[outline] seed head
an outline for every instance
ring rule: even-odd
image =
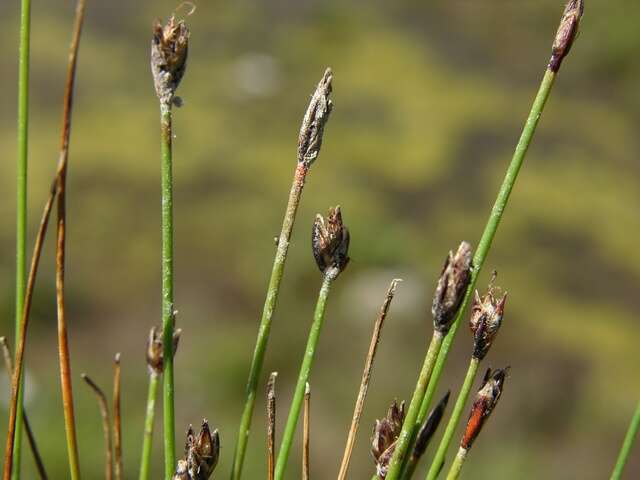
[[[219,438],[218,431],[211,432],[207,421],[203,420],[201,430],[197,436],[196,436],[191,425],[187,431],[184,458],[178,461],[173,480],[208,480],[217,465],[219,457]]]
[[[345,269],[349,261],[348,252],[350,238],[348,230],[343,224],[340,206],[334,208],[330,208],[326,219],[319,214],[316,217],[312,230],[312,249],[314,257],[319,268],[326,275],[332,268],[336,275]]]
[[[509,368],[494,370],[488,369],[483,380],[483,385],[478,392],[474,401],[464,435],[460,446],[466,450],[470,449],[473,443],[479,434],[484,424],[494,409],[501,395],[505,378]]]
[[[405,414],[405,405],[403,401],[398,407],[397,401],[393,401],[387,413],[387,416],[381,420],[376,420],[373,432],[372,443],[372,453],[376,466],[376,472],[379,478],[384,479],[387,473],[390,461],[394,452],[397,439],[401,432]]]
[[[432,306],[432,313],[434,321],[434,329],[445,335],[448,332],[463,299],[471,277],[472,261],[472,255],[470,243],[462,241],[455,254],[449,252],[440,277],[437,284]]]
[[[164,27],[158,19],[154,24],[151,48],[151,68],[157,95],[161,103],[168,106],[174,99],[175,93],[185,71],[188,52],[189,31],[183,21],[176,21],[172,15]]]
[[[558,71],[563,60],[569,52],[578,33],[580,23],[584,10],[584,0],[569,0],[565,7],[563,14],[552,48],[552,56],[548,68],[554,72]]]
[[[303,163],[309,166],[313,163],[319,154],[322,142],[324,129],[333,107],[333,102],[328,98],[332,91],[332,81],[333,75],[331,69],[327,68],[312,97],[304,117],[299,134],[298,147],[298,162]]]
[[[497,335],[502,322],[507,295],[506,293],[501,297],[494,293],[499,290],[490,285],[487,293],[482,298],[476,289],[470,319],[470,328],[474,336],[474,348],[473,357],[479,360],[484,359]]]
[[[163,343],[162,334],[155,326],[151,328],[147,342],[146,357],[147,363],[150,373],[160,375],[163,370]],[[173,355],[175,356],[181,333],[181,329],[175,329],[173,336]]]

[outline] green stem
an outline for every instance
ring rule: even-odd
[[[275,469],[275,480],[283,480],[287,462],[298,422],[301,409],[304,397],[306,385],[309,379],[311,369],[313,364],[315,353],[324,319],[327,300],[332,283],[340,272],[335,268],[329,268],[324,275],[323,282],[318,297],[314,315],[314,319],[310,331],[293,398],[292,403],[282,438]]]
[[[476,376],[479,364],[479,359],[472,358],[469,365],[461,390],[457,398],[455,405],[441,441],[439,445],[426,478],[429,480],[433,480],[437,477],[440,470],[440,465],[444,461],[447,451],[457,427],[460,418],[469,395]]]
[[[161,165],[162,199],[162,311],[163,333],[163,411],[165,466],[165,480],[171,480],[174,472],[175,452],[175,426],[174,393],[173,346],[174,322],[175,324],[173,287],[174,281],[173,248],[173,188],[172,165],[172,120],[171,105],[162,103],[161,108],[161,153],[162,161]]]
[[[428,413],[429,407],[443,370],[451,346],[470,301],[481,270],[491,247],[492,243],[508,202],[519,172],[537,127],[545,105],[555,81],[556,73],[547,68],[543,78],[511,161],[493,207],[474,256],[471,279],[463,301],[448,335],[444,341],[440,352],[420,411],[420,415],[413,429],[417,429]]]
[[[304,163],[298,163],[295,172],[287,205],[270,279],[257,338],[250,368],[246,391],[246,400],[241,419],[231,475],[232,480],[240,480],[248,441],[258,385],[266,351],[272,320],[276,305],[293,227],[305,180],[309,167]]]
[[[458,478],[464,462],[469,451],[460,447],[456,456],[449,471],[447,476],[447,480],[455,480]]]
[[[621,449],[610,480],[619,480],[621,477],[626,463],[631,451],[640,427],[640,403],[639,401],[631,421]]]
[[[405,418],[401,432],[398,438],[394,452],[390,462],[386,480],[395,480],[400,478],[403,466],[403,463],[410,446],[412,438],[412,428],[416,421],[424,395],[443,341],[443,334],[435,330],[428,348],[422,368]]]
[[[15,342],[17,351],[18,338],[21,320],[24,308],[24,300],[27,277],[26,266],[27,186],[28,162],[28,142],[29,72],[30,43],[31,0],[22,0],[21,5],[20,30],[18,93],[18,125],[17,130],[18,154],[16,176],[17,181],[16,222],[16,287],[15,310]],[[20,478],[23,415],[23,377],[21,376],[18,386],[18,405],[16,421],[15,442],[13,457],[13,466],[12,479],[16,480]]]
[[[149,382],[144,430],[142,453],[140,469],[139,480],[148,480],[150,471],[150,462],[152,447],[153,432],[155,413],[155,405],[157,396],[159,380],[159,375],[152,371],[149,376]]]

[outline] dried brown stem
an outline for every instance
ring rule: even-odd
[[[368,388],[370,381],[372,366],[380,339],[381,331],[391,303],[396,291],[397,285],[400,279],[394,279],[391,283],[387,292],[385,299],[375,322],[371,340],[364,368],[360,387],[355,406],[353,417],[348,436],[338,477],[338,480],[342,480],[346,479],[348,469],[351,457]]]
[[[309,480],[310,462],[310,387],[307,381],[305,390],[303,408],[303,448],[302,471],[302,480]]]
[[[63,124],[57,181],[58,187],[57,214],[56,269],[56,287],[59,357],[61,384],[67,445],[71,476],[72,480],[78,480],[80,476],[72,387],[70,358],[65,310],[65,256],[66,234],[66,180],[74,85],[78,49],[84,14],[84,0],[78,0],[73,36],[70,49],[64,99]]]
[[[122,444],[121,413],[121,374],[120,353],[117,353],[114,362],[114,379],[113,390],[114,432],[115,471],[115,480],[122,480],[123,476]]]
[[[23,404],[22,411],[23,420],[29,444],[36,466],[39,475],[42,480],[46,480],[48,478],[36,441],[34,434],[27,416],[26,410]],[[10,377],[13,371],[12,359],[9,346],[5,336],[0,337],[0,346],[2,350],[6,370]]]
[[[275,383],[277,376],[277,372],[272,372],[267,383],[267,441],[268,463],[268,480],[274,480],[275,458],[275,438],[276,416],[276,404]]]
[[[89,377],[84,372],[81,376],[82,378],[96,395],[102,419],[105,448],[105,476],[106,480],[112,480],[113,476],[112,459],[112,446],[110,430],[110,423],[107,398],[102,389]]]

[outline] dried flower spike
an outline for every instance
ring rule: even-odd
[[[174,99],[175,92],[185,72],[188,53],[189,32],[183,20],[177,21],[172,15],[164,28],[160,21],[156,20],[153,27],[153,35],[151,47],[151,68],[157,95],[161,103],[168,106]]]
[[[569,0],[565,7],[563,14],[552,48],[552,56],[549,65],[549,69],[554,72],[558,71],[563,60],[569,52],[578,33],[580,21],[584,11],[584,0]]]
[[[332,82],[333,76],[331,68],[327,68],[314,93],[304,116],[299,134],[298,147],[298,162],[303,163],[308,167],[313,163],[319,154],[322,143],[324,128],[327,122],[333,107],[333,102],[328,98],[332,91]]]
[[[471,277],[472,261],[471,245],[467,242],[463,241],[454,255],[451,251],[446,260],[435,291],[432,307],[432,312],[435,330],[436,330],[444,335],[448,332],[463,299]]]
[[[184,459],[178,460],[173,480],[208,480],[217,465],[219,457],[219,449],[220,445],[218,431],[211,432],[207,421],[203,420],[201,430],[197,436],[190,425],[187,432]]]
[[[156,375],[160,375],[163,370],[163,342],[161,333],[155,326],[151,328],[147,342],[146,357],[149,372]],[[173,334],[173,347],[172,349],[174,357],[177,350],[182,329],[177,328]]]
[[[394,401],[389,408],[386,417],[381,420],[376,420],[373,432],[372,445],[372,452],[376,465],[376,474],[383,480],[386,476],[391,458],[395,449],[397,439],[401,432],[405,414],[405,405],[403,401],[398,407],[397,401]]]
[[[335,275],[344,270],[349,262],[348,251],[350,237],[348,230],[343,224],[340,206],[334,208],[330,208],[326,219],[319,214],[316,217],[312,231],[312,248],[314,257],[319,268],[323,273],[327,274],[330,269],[335,269]]]
[[[499,290],[490,285],[487,293],[482,298],[476,289],[470,319],[470,328],[474,336],[474,348],[473,357],[479,360],[483,360],[490,348],[498,332],[502,322],[507,295],[506,293],[500,298],[494,293]]]
[[[483,385],[478,392],[474,401],[465,432],[460,445],[464,450],[469,450],[480,432],[485,422],[491,414],[495,407],[501,395],[508,368],[493,371],[488,368],[483,381]]]

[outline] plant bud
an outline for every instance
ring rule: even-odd
[[[463,299],[471,277],[472,261],[472,255],[470,243],[462,241],[455,255],[450,251],[446,260],[440,277],[437,284],[432,306],[432,312],[435,330],[443,334],[448,332]]]
[[[328,216],[325,218],[318,214],[312,228],[312,249],[314,257],[319,268],[324,274],[328,273],[330,269],[334,269],[336,275],[345,269],[349,261],[348,250],[350,238],[348,230],[343,224],[340,206],[329,209]]]
[[[161,103],[168,106],[174,99],[175,92],[185,72],[188,52],[189,31],[183,21],[176,21],[172,15],[164,28],[159,20],[154,23],[151,50],[151,68],[157,95]]]
[[[384,479],[387,473],[390,461],[394,452],[397,439],[401,432],[405,414],[405,405],[403,401],[398,407],[397,401],[393,401],[387,413],[387,416],[381,420],[376,420],[373,432],[372,445],[372,453],[376,466],[376,472],[379,478]]]
[[[509,367],[493,371],[488,368],[483,381],[483,385],[477,394],[473,404],[465,432],[460,445],[465,450],[470,449],[473,443],[479,434],[484,424],[494,409],[501,395],[505,378]]]
[[[490,348],[501,326],[507,295],[506,293],[500,298],[494,294],[495,290],[493,286],[490,286],[488,291],[482,298],[476,289],[470,319],[470,328],[474,336],[474,348],[473,357],[479,360],[483,360]]]
[[[552,48],[552,56],[548,68],[554,72],[558,71],[563,60],[569,52],[578,33],[580,21],[584,11],[584,0],[569,0],[565,7],[564,11]]]
[[[178,461],[176,471],[172,480],[208,480],[216,466],[219,458],[219,437],[217,429],[212,433],[209,428],[208,422],[204,419],[200,433],[196,436],[191,426],[187,430],[184,458]]]
[[[445,395],[431,412],[417,434],[412,456],[417,460],[424,454],[429,444],[443,417],[450,395],[450,390]]]
[[[163,370],[163,346],[162,333],[155,326],[151,328],[147,342],[146,357],[147,363],[150,373],[157,375],[161,374]],[[175,356],[181,333],[181,329],[176,329],[173,334],[173,355]]]
[[[323,131],[333,107],[333,102],[328,98],[332,91],[332,72],[330,68],[327,68],[314,93],[304,116],[299,135],[297,157],[298,155],[298,162],[310,166],[315,160],[320,152],[323,136]]]

